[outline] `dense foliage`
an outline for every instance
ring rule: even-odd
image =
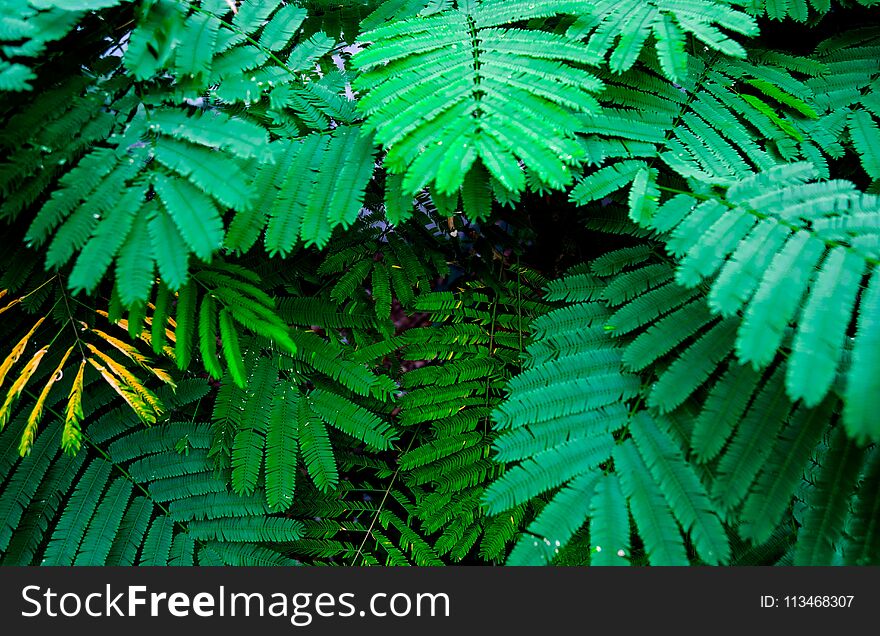
[[[880,564],[880,36],[877,0],[192,0],[0,0],[0,211],[4,247],[0,257],[0,556],[2,564],[632,564]]]

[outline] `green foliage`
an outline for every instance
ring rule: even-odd
[[[393,22],[361,34],[361,41],[372,43],[354,58],[361,73],[354,86],[367,92],[358,105],[380,142],[389,150],[384,161],[390,172],[404,174],[402,186],[406,193],[415,193],[431,182],[441,194],[469,193],[476,178],[484,188],[488,172],[500,188],[514,193],[523,190],[526,184],[518,159],[545,185],[556,189],[572,181],[572,168],[586,157],[574,138],[578,130],[576,113],[594,111],[598,105],[591,95],[603,85],[581,66],[591,63],[593,58],[570,38],[536,29],[506,28],[511,23],[556,9],[519,2],[488,1],[480,4]],[[485,206],[475,217],[486,216]]]
[[[859,192],[852,183],[842,180],[815,181],[818,172],[812,164],[792,163],[750,176],[728,189],[724,197],[709,195],[676,203],[675,212],[667,213],[665,207],[657,211],[663,230],[669,232],[667,248],[678,260],[674,280],[687,288],[709,283],[708,302],[710,312],[736,321],[736,354],[741,363],[750,363],[757,372],[767,367],[783,351],[789,351],[786,370],[786,391],[792,400],[802,399],[808,408],[820,404],[842,368],[849,323],[869,324],[877,318],[872,299],[873,284],[868,284],[864,299],[859,297],[863,278],[873,282],[877,260],[875,219],[880,213],[880,198]],[[861,350],[867,340],[868,351],[873,350],[867,328],[851,344],[854,361],[847,371],[845,425],[852,436],[861,441],[880,441],[880,433],[867,409],[874,393],[862,393],[866,367],[861,367],[869,353]],[[800,327],[789,329],[793,321]],[[645,223],[657,227],[651,219]]]
[[[875,565],[880,563],[880,431],[873,410],[880,387],[880,32],[872,25],[877,0],[664,0],[609,2],[501,0],[367,0],[351,3],[274,0],[0,0],[0,215],[5,239],[0,269],[0,563],[71,565],[417,565]],[[797,41],[778,38],[782,25]]]
[[[568,35],[579,38],[587,37],[586,52],[603,59],[610,50],[609,68],[618,73],[632,68],[649,37],[653,37],[657,57],[664,73],[671,80],[681,80],[687,73],[686,35],[691,34],[707,47],[733,57],[745,57],[746,51],[741,45],[722,32],[718,27],[743,35],[755,35],[758,31],[755,21],[747,15],[733,8],[728,0],[701,2],[669,2],[665,0],[650,0],[642,3],[634,0],[630,2],[598,1],[569,28]]]
[[[227,246],[233,249],[247,249],[266,223],[267,210],[269,218],[264,243],[269,254],[289,254],[300,237],[305,243],[326,244],[334,227],[351,225],[360,211],[365,187],[372,175],[374,158],[372,144],[359,127],[345,126],[336,129],[332,135],[313,134],[280,150],[273,164],[264,165],[257,174],[258,186],[264,189],[257,210],[238,213],[230,227]]]
[[[0,39],[3,44],[3,53],[0,59],[0,91],[33,91],[32,82],[38,78],[31,65],[46,49],[48,45],[62,39],[75,27],[85,11],[111,7],[128,0],[73,0],[69,2],[57,0],[30,0],[23,2],[12,0],[3,0],[0,6],[4,19]]]
[[[804,472],[829,435],[841,449],[826,453],[810,505],[811,512],[797,536],[796,563],[830,563],[844,559],[850,495],[865,509],[873,495],[857,485],[864,451],[848,436],[840,397],[830,395],[813,408],[801,400],[796,407],[788,395],[786,377],[796,359],[778,360],[762,374],[736,360],[735,325],[730,318],[714,318],[704,299],[694,299],[670,274],[651,280],[647,275],[660,257],[626,248],[597,260],[592,267],[594,285],[601,283],[600,274],[615,271],[604,286],[605,300],[570,303],[534,321],[537,337],[529,347],[526,369],[507,384],[512,394],[493,414],[501,434],[495,447],[498,461],[519,461],[486,490],[486,504],[495,513],[547,496],[549,501],[509,556],[512,564],[551,563],[565,544],[585,522],[593,546],[592,563],[648,562],[653,564],[730,563],[735,546],[730,533],[758,545],[773,539],[798,496]],[[573,290],[570,281],[585,274],[574,274],[560,280]],[[627,516],[633,518],[635,534],[631,537]],[[549,285],[553,298],[562,283]]]
[[[87,412],[90,422],[83,432],[90,445],[75,456],[58,455],[59,428],[39,438],[33,450],[34,456],[11,464],[9,482],[0,498],[5,520],[1,536],[4,565],[189,565],[218,562],[230,565],[292,563],[276,547],[302,537],[302,525],[295,520],[265,516],[269,509],[259,499],[243,500],[228,491],[225,482],[214,474],[207,452],[211,437],[207,423],[170,422],[143,430],[136,418],[115,408],[103,416]],[[186,440],[185,453],[178,452],[181,440]]]

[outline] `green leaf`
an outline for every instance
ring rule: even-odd
[[[390,425],[362,407],[338,395],[315,389],[307,398],[307,402],[312,411],[328,424],[364,442],[371,447],[380,450],[390,448],[397,435]]]
[[[129,481],[123,478],[117,478],[112,482],[95,512],[83,539],[78,553],[73,565],[103,565],[108,556],[113,544],[113,540],[119,527],[129,499],[133,491],[133,486]]]
[[[773,259],[766,271],[745,314],[743,322],[738,332],[736,347],[738,357],[744,362],[751,362],[755,368],[762,368],[772,360],[778,350],[786,327],[798,308],[814,267],[823,251],[821,242],[804,231],[793,235]]]
[[[179,369],[184,370],[188,367],[191,359],[194,335],[196,326],[196,313],[197,291],[195,282],[191,281],[179,289],[175,315],[176,322],[175,339],[175,359]]]
[[[99,460],[93,460],[77,483],[76,488],[68,500],[51,536],[42,560],[43,565],[72,565],[89,523],[92,518],[111,473],[111,465]]]
[[[223,354],[228,368],[234,382],[243,389],[247,384],[246,373],[242,359],[242,355],[238,339],[238,333],[235,327],[230,311],[226,309],[222,309],[219,313],[219,320],[220,336]]]
[[[169,179],[158,179],[159,184],[174,184],[166,187],[165,192],[172,201],[173,211],[169,210],[172,214],[179,213],[185,214],[184,209],[189,208],[190,215],[183,217],[187,227],[181,227],[182,234],[195,229],[197,215],[204,215],[199,219],[209,230],[212,226],[210,221],[216,214],[209,213],[213,205],[208,208],[203,207],[206,193],[222,204],[237,210],[246,210],[251,207],[253,200],[253,192],[238,163],[232,159],[216,152],[212,149],[161,136],[157,141],[154,150],[155,158],[162,164],[186,178],[201,191],[196,196],[200,205],[196,208],[186,205],[180,182]],[[191,241],[195,241],[194,234],[187,238]],[[187,194],[197,191],[190,189]],[[207,231],[208,236],[213,237],[211,233]]]
[[[629,502],[631,512],[644,543],[648,558],[652,565],[688,565],[689,563],[679,529],[667,503],[659,487],[652,477],[649,467],[645,464],[632,441],[628,440],[614,448],[614,459],[616,470],[623,491]]]
[[[322,420],[312,412],[306,400],[302,399],[299,405],[298,427],[300,446],[306,468],[318,488],[325,491],[335,488],[339,480],[339,476],[336,461],[333,454],[326,428]]]
[[[206,370],[213,378],[218,379],[222,378],[222,373],[217,354],[217,316],[218,312],[214,298],[210,295],[204,295],[199,308],[199,322],[198,326],[200,349],[202,360]]]
[[[571,200],[580,206],[592,201],[598,200],[624,187],[633,181],[637,175],[647,170],[647,165],[640,161],[623,161],[607,166],[589,174],[575,185],[571,192]]]
[[[485,494],[485,502],[490,514],[496,514],[525,502],[536,496],[561,485],[570,479],[592,471],[602,462],[607,459],[613,447],[613,440],[610,435],[606,434],[569,442],[539,453],[508,470],[487,488]]]
[[[687,463],[681,450],[663,428],[643,411],[632,418],[630,428],[635,444],[679,523],[690,535],[701,559],[711,566],[729,563],[731,553],[726,534],[704,487],[691,465]]]
[[[613,566],[627,565],[630,554],[630,535],[629,512],[623,495],[618,477],[613,473],[601,478],[597,484],[590,505],[590,534],[592,547],[591,564]]]
[[[871,397],[880,394],[880,375],[874,371],[880,367],[880,300],[880,269],[875,269],[861,298],[856,336],[854,344],[852,361],[847,377],[844,407],[844,423],[849,434],[861,443],[868,441],[876,443],[880,440],[880,421],[874,411],[875,402]]]
[[[221,22],[216,17],[196,12],[187,17],[185,24],[185,35],[178,44],[175,59],[175,66],[179,75],[184,76],[206,78],[210,75],[211,67]]]
[[[573,480],[559,491],[541,510],[540,514],[528,528],[528,532],[523,534],[513,549],[507,561],[507,565],[515,566],[528,565],[548,565],[582,525],[590,513],[589,502],[599,475],[588,473]]]
[[[209,260],[215,251],[222,247],[224,231],[223,221],[210,198],[201,190],[185,180],[158,174],[154,177],[153,184],[161,199],[165,209],[195,255],[204,260]],[[171,266],[172,272],[177,270]]]
[[[880,179],[880,128],[877,123],[868,112],[861,110],[856,110],[849,113],[848,124],[853,143],[858,153],[865,172],[873,179]]]
[[[189,276],[188,261],[190,246],[185,242],[173,220],[166,210],[159,205],[150,207],[150,213],[147,218],[147,228],[160,276],[170,289],[179,290],[187,281]]]
[[[305,9],[291,4],[283,6],[275,13],[264,28],[260,38],[260,45],[274,51],[278,51],[286,47],[292,38],[298,33],[303,22],[309,14]]]
[[[141,215],[134,219],[130,234],[120,250],[117,262],[116,278],[121,300],[125,306],[130,307],[135,304],[146,300],[154,283],[154,256],[152,246],[147,228],[147,220],[145,216]]]
[[[280,383],[275,392],[266,439],[266,498],[270,508],[283,510],[288,508],[293,504],[296,481],[298,452],[299,446],[297,417],[300,406],[301,397]]]
[[[467,13],[476,7],[463,6],[458,11],[446,11],[425,17],[400,19],[361,34],[361,40],[372,43],[353,58],[360,73],[353,86],[366,92],[357,104],[377,138],[388,150],[385,163],[391,173],[405,174],[403,186],[406,193],[415,193],[433,181],[439,192],[449,194],[458,191],[478,157],[486,170],[508,191],[521,191],[525,184],[518,158],[542,183],[558,188],[572,181],[572,167],[585,157],[582,148],[574,140],[577,113],[598,110],[591,93],[602,85],[595,77],[574,64],[590,64],[590,56],[568,36],[533,29],[497,28],[520,20],[515,9],[506,17],[496,14],[485,28]]]
[[[816,406],[826,394],[836,376],[850,319],[865,266],[864,258],[843,248],[837,248],[830,251],[814,280],[800,320],[800,325],[794,340],[786,378],[787,391],[793,400],[801,398],[808,407]]]
[[[795,549],[794,561],[796,565],[831,565],[835,545],[841,535],[849,506],[849,495],[858,478],[864,450],[848,439],[844,430],[838,427],[833,434],[828,452],[824,456],[818,480],[807,503],[808,511],[804,526],[800,529]]]
[[[790,503],[796,488],[801,482],[810,457],[830,419],[834,400],[826,399],[819,408],[811,409],[801,407],[793,414],[780,434],[745,502],[741,515],[740,535],[757,543],[768,540],[778,525]]]
[[[268,137],[264,128],[248,120],[238,117],[231,117],[219,112],[210,113],[200,112],[192,114],[170,109],[160,109],[151,115],[150,122],[159,132],[181,140],[185,140],[203,146],[225,150],[238,157],[247,158],[264,156],[268,148]]]
[[[880,529],[878,525],[880,521],[880,455],[875,449],[866,460],[867,466],[864,472],[864,476],[857,492],[855,505],[851,515],[851,520],[848,525],[850,536],[846,546],[845,559],[847,564],[854,565],[869,565],[876,564],[880,558]]]

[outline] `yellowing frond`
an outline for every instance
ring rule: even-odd
[[[151,337],[150,330],[145,328],[141,332],[138,336],[139,339],[149,345],[151,344]],[[126,319],[120,319],[112,323],[127,331],[129,326],[129,321]],[[107,311],[103,310],[96,310],[96,313],[108,319],[109,321],[109,315]],[[144,317],[144,323],[148,328],[151,323],[150,317]]]
[[[177,386],[170,374],[165,370],[159,367],[150,367],[152,366],[146,368],[159,379],[166,384],[172,387],[172,389],[176,389]]]
[[[49,347],[47,345],[36,352],[32,358],[22,370],[19,376],[11,386],[7,394],[7,396],[0,410],[0,432],[3,429],[8,421],[12,404],[20,395],[26,384],[37,368],[40,362],[47,352]]]
[[[20,304],[21,300],[20,298],[16,298],[11,301],[6,305],[0,309],[0,314],[2,314],[16,305]],[[6,290],[3,289],[4,295]]]
[[[63,368],[67,361],[73,349],[74,345],[72,345],[65,353],[51,376],[43,388],[29,416],[19,444],[19,452],[22,457],[26,456],[30,451],[36,436],[37,426],[42,418],[44,406],[52,387],[63,375]]]
[[[102,377],[126,402],[144,423],[149,424],[156,421],[155,413],[143,401],[137,393],[110,372],[108,369],[93,358],[88,358],[88,362],[100,373]]]
[[[98,329],[92,329],[91,331],[100,337],[140,366],[147,369],[148,358],[142,354],[134,347],[129,344],[118,339]]]
[[[170,375],[163,369],[150,366],[150,359],[141,353],[134,347],[98,329],[92,329],[91,331],[96,334],[137,364],[146,370],[152,373],[159,379],[175,388],[176,385]]]
[[[151,423],[155,422],[158,416],[162,414],[162,406],[158,398],[141,383],[139,379],[135,376],[122,365],[103,352],[99,350],[91,344],[87,344],[88,348],[138,397],[139,401],[149,410],[153,412],[143,420],[147,423]]]
[[[83,377],[86,360],[83,359],[78,369],[69,395],[65,413],[65,420],[61,443],[64,452],[74,454],[81,448],[81,434],[80,423],[83,418],[82,402],[83,386]]]
[[[45,319],[45,316],[38,319],[29,332],[18,342],[0,366],[0,388],[3,385],[6,375],[11,368],[18,360],[24,351],[29,340]]]

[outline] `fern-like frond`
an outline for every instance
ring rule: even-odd
[[[371,138],[359,126],[338,127],[331,135],[314,134],[291,144],[275,159],[288,169],[267,187],[273,188],[265,239],[267,251],[271,254],[289,254],[300,238],[307,244],[325,245],[333,228],[339,225],[346,227],[353,223],[362,207],[364,190],[373,172],[374,150]],[[241,246],[237,232],[230,239],[232,248]],[[276,170],[271,165],[263,170]]]
[[[795,563],[799,565],[815,565],[832,563],[835,545],[841,536],[849,507],[847,498],[839,495],[850,491],[858,478],[864,451],[851,441],[843,430],[837,429],[832,436],[828,451],[824,456],[818,480],[807,503],[808,509],[804,525],[799,531],[795,552]]]
[[[354,58],[361,73],[354,86],[367,94],[357,103],[378,140],[389,149],[384,165],[393,173],[404,173],[403,189],[411,194],[432,183],[440,193],[455,194],[480,163],[506,190],[516,192],[525,188],[525,177],[517,161],[521,161],[544,183],[556,188],[572,181],[571,167],[584,159],[583,149],[572,139],[578,128],[575,114],[597,108],[591,93],[602,86],[593,75],[578,67],[593,61],[571,38],[538,30],[512,28],[508,25],[519,20],[519,8],[496,2],[485,2],[471,9],[462,8],[394,22],[361,34],[362,41],[372,43]],[[469,185],[463,191],[468,209],[472,207],[474,190]]]
[[[724,529],[712,506],[705,488],[692,468],[685,460],[684,454],[671,437],[664,431],[659,423],[654,421],[644,413],[640,413],[630,421],[630,429],[636,446],[681,526],[690,534],[700,558],[708,564],[724,564],[730,560],[730,550]]]
[[[740,307],[745,315],[737,327],[736,352],[739,359],[761,370],[776,358],[793,321],[797,321],[786,373],[786,388],[791,399],[803,399],[808,406],[816,406],[828,392],[841,367],[848,325],[853,319],[871,321],[863,312],[872,310],[871,297],[861,290],[861,278],[874,272],[877,257],[868,237],[874,236],[877,230],[862,220],[875,217],[880,209],[876,196],[860,193],[846,181],[814,181],[818,174],[810,164],[788,164],[748,178],[728,188],[726,199],[698,203],[677,222],[669,245],[681,259],[676,271],[676,281],[691,288],[707,282],[712,285],[713,311],[728,315]],[[857,404],[867,397],[857,394],[859,380],[846,396]],[[865,431],[864,420],[847,420],[852,431]],[[763,271],[744,266],[746,260],[767,263]],[[768,240],[770,223],[775,226],[775,240]],[[851,417],[858,417],[857,405],[846,410]],[[717,298],[737,300],[718,304]],[[727,238],[720,240],[722,230]]]
[[[658,59],[665,75],[673,80],[683,79],[687,65],[685,47],[687,33],[691,34],[706,46],[733,57],[745,57],[746,51],[742,46],[719,29],[720,27],[741,35],[755,35],[758,30],[754,19],[732,7],[730,2],[697,0],[686,2],[668,2],[664,0],[652,0],[648,2],[597,2],[567,31],[571,37],[587,38],[587,51],[603,59],[610,51],[609,66],[613,71],[622,72],[632,67],[649,37],[653,35]]]
[[[660,487],[651,477],[650,471],[631,440],[628,440],[614,449],[614,461],[623,491],[629,502],[631,512],[643,541],[649,562],[653,565],[685,565],[689,563],[684,545],[673,514],[664,498]]]

